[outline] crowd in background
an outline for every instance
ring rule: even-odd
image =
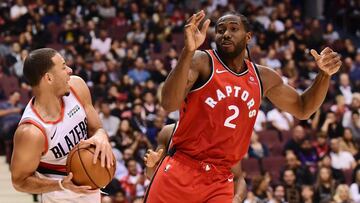
[[[343,65],[338,73],[332,78],[329,91],[321,108],[308,121],[299,121],[289,114],[278,109],[265,99],[258,115],[248,154],[243,163],[248,188],[247,203],[264,202],[268,203],[287,202],[291,203],[300,202],[360,202],[360,62],[360,0],[354,0],[201,0],[197,1],[185,0],[96,0],[4,0],[0,4],[0,150],[10,162],[13,134],[25,106],[31,97],[31,89],[24,78],[22,70],[24,59],[31,50],[43,47],[50,47],[59,51],[64,57],[68,66],[72,68],[74,73],[85,80],[91,91],[94,105],[110,138],[117,161],[116,177],[105,190],[110,194],[101,201],[121,203],[140,202],[149,183],[144,174],[143,157],[147,149],[154,149],[157,145],[157,134],[165,124],[176,122],[179,116],[177,112],[165,112],[159,104],[159,92],[166,77],[175,66],[184,41],[183,29],[186,19],[202,8],[211,22],[206,39],[201,49],[215,48],[214,36],[216,20],[227,11],[237,11],[247,16],[251,23],[253,35],[249,46],[250,50],[249,57],[253,62],[272,68],[279,73],[287,84],[302,92],[312,83],[318,71],[315,61],[309,53],[310,49],[322,50],[326,45],[341,54]]]

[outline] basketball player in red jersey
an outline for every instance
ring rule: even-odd
[[[169,142],[174,131],[176,126],[175,124],[171,124],[163,127],[159,133],[157,137],[157,141],[158,145],[156,151],[148,150],[144,157],[144,161],[146,166],[146,176],[151,179],[159,162],[165,155],[164,151],[168,151]],[[235,192],[234,199],[237,202],[241,202],[245,199],[247,190],[246,183],[242,175],[241,160],[234,166],[233,166],[231,170],[234,176],[234,182]]]
[[[93,144],[97,146],[94,155],[94,164],[99,156],[101,157],[101,165],[108,168],[113,162],[111,147],[108,141],[108,137],[105,131],[102,127],[101,122],[96,111],[93,107],[89,90],[85,82],[80,78],[75,76],[71,76],[72,70],[65,63],[64,59],[57,51],[47,48],[32,51],[25,60],[24,65],[24,74],[32,88],[34,96],[26,107],[19,125],[14,136],[14,149],[11,164],[11,168],[12,182],[16,190],[29,193],[38,194],[42,194],[42,202],[100,202],[100,195],[99,190],[92,191],[90,186],[77,186],[72,183],[72,174],[66,175],[66,159],[69,152],[75,145],[81,141],[88,144]]]
[[[327,92],[331,76],[338,71],[341,65],[340,56],[329,48],[325,48],[320,55],[314,50],[310,50],[319,68],[319,72],[313,84],[304,93],[300,95],[291,87],[283,83],[282,79],[276,72],[269,68],[255,64],[245,59],[246,47],[251,38],[248,21],[245,16],[238,14],[227,14],[218,19],[215,26],[215,34],[216,50],[196,51],[205,39],[210,20],[206,20],[199,30],[199,23],[205,18],[205,13],[200,11],[189,19],[185,27],[185,45],[179,58],[178,63],[165,82],[162,92],[161,105],[168,111],[180,110],[180,119],[171,141],[169,155],[162,160],[153,177],[152,181],[145,197],[145,202],[151,203],[166,202],[205,202],[212,203],[233,201],[233,184],[229,178],[232,166],[242,159],[248,149],[251,134],[262,97],[266,96],[275,106],[290,113],[300,119],[307,119],[319,108],[323,101]]]

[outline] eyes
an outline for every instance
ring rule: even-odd
[[[227,29],[231,32],[236,32],[240,30],[240,29],[239,27],[235,25],[232,25],[228,27],[228,28],[224,26],[219,26],[217,29],[217,33],[219,34],[223,34],[225,33]]]

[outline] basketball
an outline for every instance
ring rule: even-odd
[[[73,176],[72,180],[74,184],[79,185],[85,185],[90,186],[95,189],[101,188],[107,185],[112,179],[114,175],[116,166],[114,165],[109,168],[101,166],[101,161],[99,156],[96,164],[93,164],[93,158],[95,150],[95,146],[86,144],[78,144],[71,150],[67,158],[67,163],[66,165],[67,169],[67,173],[73,172]]]

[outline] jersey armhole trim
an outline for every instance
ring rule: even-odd
[[[197,91],[203,88],[210,82],[213,77],[214,73],[214,64],[213,59],[210,54],[207,50],[205,50],[203,51],[207,54],[211,61],[210,70],[211,70],[211,74],[207,81],[199,87],[198,87],[194,89],[189,92],[190,93]]]
[[[81,104],[84,109],[85,109],[84,106],[84,105],[78,94],[76,92],[74,88],[70,86],[70,88],[71,92],[72,92],[79,103]]]
[[[32,119],[28,119],[26,120],[25,120],[20,123],[19,122],[19,126],[23,124],[31,124],[38,128],[42,133],[45,139],[44,150],[42,154],[43,155],[47,153],[49,144],[48,143],[48,139],[46,133],[46,132],[43,126],[35,121],[31,120]]]
[[[255,72],[255,73],[260,84],[260,95],[262,99],[264,96],[263,90],[263,86],[259,71],[257,65],[255,63],[251,62],[253,65]]]

